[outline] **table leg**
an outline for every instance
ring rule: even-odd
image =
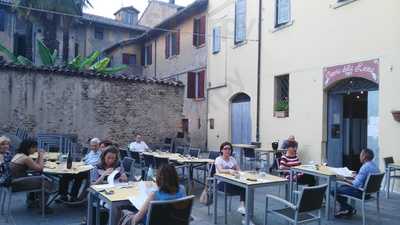
[[[266,155],[267,155],[267,166],[268,164],[267,169],[267,173],[270,167],[271,167],[270,154],[268,151]]]
[[[386,195],[387,199],[389,199],[390,185],[390,173],[391,171],[389,165],[386,169]]]
[[[107,224],[112,225],[116,225],[117,223],[117,213],[118,209],[116,208],[115,203],[114,205],[111,201],[110,205],[109,214],[109,223]]]
[[[227,184],[225,181],[224,186],[224,223],[227,224]]]
[[[332,179],[332,176],[329,176],[328,179],[328,181],[326,193],[326,204],[325,209],[326,213],[325,213],[327,220],[330,220],[331,219],[330,212],[330,198],[331,200],[330,195]]]
[[[253,215],[254,197],[254,189],[247,187],[246,190],[246,208],[245,223],[246,225],[250,225],[250,220],[252,219]]]
[[[87,215],[86,222],[87,220],[87,225],[92,225],[93,223],[92,219],[93,217],[93,196],[90,191],[89,193],[88,191],[87,198]]]
[[[289,201],[292,202],[293,198],[293,178],[294,170],[291,169],[289,172]]]
[[[95,203],[96,207],[96,212],[95,212],[96,214],[95,219],[95,223],[96,225],[100,225],[100,206],[101,208],[100,201],[100,200],[97,196],[96,198],[96,205]]]
[[[214,224],[217,224],[217,198],[218,200],[217,191],[217,180],[214,176],[213,183],[213,198],[214,214]]]
[[[241,148],[239,148],[240,152],[240,167],[243,167],[243,149]]]

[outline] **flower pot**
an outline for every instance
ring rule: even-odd
[[[400,110],[394,110],[390,113],[392,113],[394,120],[397,120],[395,121],[400,122]]]
[[[275,117],[279,118],[283,118],[288,117],[288,111],[275,111]]]

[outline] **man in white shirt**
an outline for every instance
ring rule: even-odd
[[[143,141],[142,140],[142,136],[139,134],[137,134],[136,137],[135,142],[130,143],[129,145],[129,149],[130,151],[143,152],[147,150],[149,150],[149,148],[145,142]]]

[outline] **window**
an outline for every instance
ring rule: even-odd
[[[199,47],[205,44],[205,39],[206,21],[206,17],[204,16],[202,16],[199,18],[194,19],[193,30],[193,45],[197,47]]]
[[[182,119],[182,130],[184,133],[188,133],[189,129],[189,120],[187,119]]]
[[[200,99],[204,98],[205,90],[205,71],[203,70],[204,71],[194,72],[190,72],[188,73],[187,84],[187,98],[196,99]]]
[[[292,0],[276,0],[276,10],[275,27],[279,27],[286,24],[290,22],[290,1]]]
[[[179,31],[175,32],[171,32],[165,35],[165,54],[166,58],[168,58],[175,55],[179,55],[180,47],[180,32]]]
[[[142,47],[142,55],[141,57],[142,61],[142,65],[144,66],[151,65],[152,63],[152,44],[148,45],[144,47]]]
[[[289,75],[283,75],[279,76],[275,76],[275,111],[283,111],[288,112],[289,108]]]
[[[245,41],[246,37],[246,0],[236,0],[235,9],[235,34],[234,41],[235,39],[235,44],[241,43],[241,42]]]
[[[214,123],[214,119],[209,119],[209,121],[210,129],[214,129],[215,128]]]
[[[202,119],[198,118],[198,129],[201,129],[201,120]]]
[[[219,53],[221,48],[221,27],[216,27],[214,28],[213,29],[213,36],[212,49],[212,53],[215,54]]]
[[[79,54],[79,45],[80,44],[76,43],[74,45],[74,57],[77,57]]]
[[[102,40],[103,40],[104,36],[104,29],[100,27],[95,27],[94,32],[95,39]]]
[[[122,17],[123,19],[123,23],[130,24],[134,24],[135,20],[134,22],[134,15],[131,13],[129,13],[125,12]]]
[[[0,9],[0,31],[5,31],[6,19],[6,15],[5,11]]]
[[[134,54],[130,54],[124,53],[122,56],[122,63],[125,65],[136,65],[136,55]]]

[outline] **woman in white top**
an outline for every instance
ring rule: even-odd
[[[225,142],[221,144],[220,149],[220,156],[216,158],[215,163],[217,173],[226,173],[234,175],[238,173],[240,170],[240,168],[237,162],[234,157],[230,156],[232,155],[232,148],[233,150],[231,143],[227,142]],[[237,211],[242,214],[245,214],[245,209],[244,205],[245,199],[245,189],[241,187],[230,184],[224,182],[220,182],[219,184],[218,182],[218,189],[223,192],[226,184],[226,187],[227,193],[234,195],[240,195],[240,205]]]

